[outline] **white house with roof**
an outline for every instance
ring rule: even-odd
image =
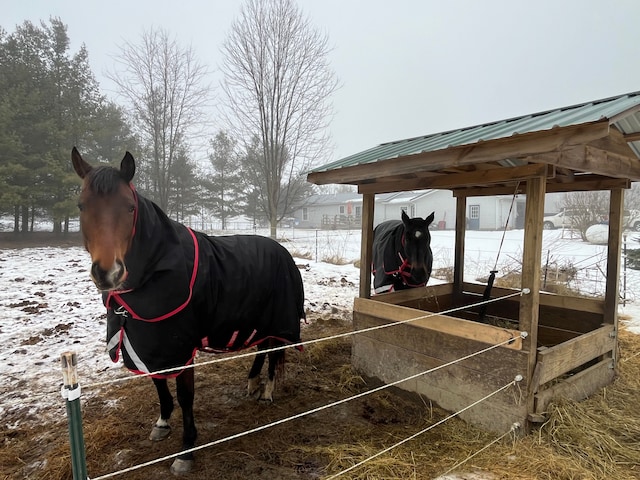
[[[456,202],[451,190],[437,189],[375,194],[374,226],[386,220],[400,219],[402,209],[411,217],[426,217],[433,211],[435,215],[432,229],[454,229]],[[308,197],[293,214],[296,228],[323,229],[338,229],[359,228],[361,224],[362,208],[362,195],[356,192],[330,194],[318,194]],[[524,229],[525,194],[487,196],[467,197],[467,230],[502,230],[507,224],[507,229]],[[566,193],[547,193],[545,197],[545,213],[556,213],[561,211]]]
[[[386,220],[399,219],[403,210],[411,217],[425,217],[434,211],[435,217],[432,228],[437,229],[455,229],[455,213],[456,203],[451,190],[429,190],[375,194],[374,226]],[[293,214],[296,228],[325,229],[336,229],[357,228],[361,225],[362,207],[362,196],[356,192],[334,194],[314,195],[308,198]],[[524,195],[511,196],[510,195],[495,196],[469,197],[467,208],[467,228],[474,230],[496,230],[503,229],[508,218],[508,228],[523,228],[524,208]]]

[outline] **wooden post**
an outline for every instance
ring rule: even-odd
[[[466,216],[467,196],[458,196],[456,199],[456,215],[454,257],[453,290],[453,305],[458,306],[462,296],[464,277],[464,254],[465,246],[466,224]]]
[[[620,270],[620,265],[622,241],[624,201],[624,189],[611,189],[610,194],[609,219],[607,260],[607,269],[603,323],[614,325],[616,334],[618,330],[618,318],[617,314],[619,298]],[[615,347],[612,352],[615,363],[617,349]]]
[[[372,253],[373,231],[375,200],[375,194],[363,194],[362,226],[361,243],[360,278],[359,298],[370,298],[371,292],[371,271]]]
[[[528,386],[527,405],[527,412],[533,412],[535,393],[532,386],[532,379],[537,359],[537,347],[541,269],[542,251],[541,253],[543,230],[544,204],[546,188],[546,177],[538,177],[527,180],[526,197],[525,230],[523,250],[521,288],[530,290],[528,294],[523,294],[520,300],[519,317],[520,330],[529,333],[523,344],[523,349],[529,352],[528,370],[526,378]]]
[[[66,400],[66,406],[71,452],[73,480],[87,480],[86,454],[85,449],[80,402],[80,387],[78,383],[77,368],[77,357],[75,353],[71,352],[66,352],[61,355],[61,362],[64,385],[61,393]]]

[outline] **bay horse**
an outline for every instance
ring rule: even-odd
[[[175,376],[177,397],[183,416],[182,450],[193,448],[197,435],[193,414],[194,384],[194,368],[182,368],[192,363],[197,351],[218,352],[233,351],[257,345],[258,352],[249,373],[247,393],[272,402],[277,367],[283,367],[284,350],[269,353],[268,378],[262,392],[260,377],[266,354],[261,352],[267,348],[300,342],[300,321],[305,319],[303,283],[300,272],[288,251],[275,240],[255,235],[210,237],[172,220],[153,202],[136,192],[131,182],[135,173],[135,160],[127,151],[118,168],[106,166],[91,167],[74,146],[71,157],[74,169],[83,181],[78,203],[81,229],[85,247],[91,257],[90,276],[102,294],[107,311],[107,348],[114,363],[121,357],[126,367],[136,373],[151,374],[160,402],[160,416],[152,428],[150,439],[158,442],[170,434],[169,419],[175,406],[166,380]],[[193,452],[177,456],[171,467],[173,474],[188,473],[193,467]],[[179,371],[165,374],[159,371],[177,367]]]
[[[374,290],[376,294],[417,287],[425,286],[431,274],[432,269],[433,257],[430,246],[431,238],[428,226],[434,221],[434,212],[424,219],[420,217],[410,218],[403,209],[400,220],[391,220],[383,222],[376,226],[373,233],[372,262],[372,272],[374,276]]]

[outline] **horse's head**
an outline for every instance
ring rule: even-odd
[[[124,258],[133,237],[137,204],[135,194],[129,183],[135,172],[135,162],[133,157],[128,151],[124,156],[119,169],[107,166],[93,167],[82,158],[75,146],[72,151],[72,161],[75,171],[83,180],[78,206],[80,213],[80,224],[85,246],[92,258],[91,277],[100,290],[113,290],[121,288],[127,276]]]
[[[424,219],[418,217],[410,219],[403,209],[402,214],[402,220],[404,227],[404,247],[408,262],[409,262],[413,273],[423,272],[430,274],[430,268],[432,253],[430,247],[431,238],[428,226],[434,221],[434,212]]]

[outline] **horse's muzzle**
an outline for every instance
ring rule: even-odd
[[[110,269],[106,270],[101,267],[98,262],[93,262],[91,269],[91,277],[99,290],[106,291],[118,289],[121,287],[126,277],[126,269],[122,261],[116,260]]]

